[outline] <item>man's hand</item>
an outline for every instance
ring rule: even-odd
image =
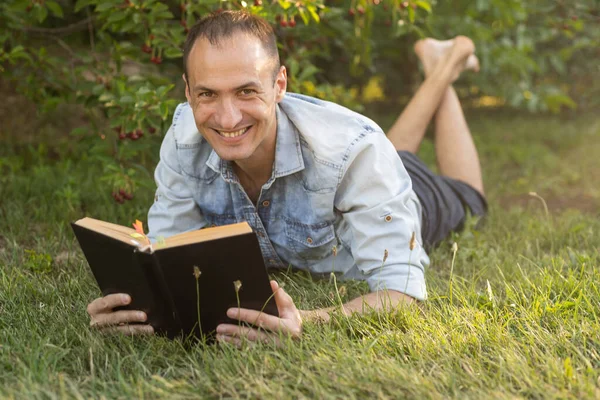
[[[105,333],[120,333],[128,335],[153,334],[154,330],[151,325],[141,324],[137,324],[129,325],[132,323],[146,322],[148,316],[143,311],[129,310],[125,310],[113,311],[114,308],[127,305],[131,303],[131,297],[126,294],[118,293],[120,294],[113,294],[98,298],[91,302],[87,307],[87,311],[90,316],[90,326],[96,328]]]
[[[217,341],[231,343],[239,347],[242,346],[243,338],[253,342],[259,341],[267,343],[274,343],[281,346],[281,339],[285,337],[300,338],[302,331],[302,321],[301,316],[292,299],[275,281],[270,281],[271,287],[274,293],[274,297],[279,313],[279,318],[259,311],[240,308],[231,308],[226,312],[229,318],[235,319],[256,326],[250,327],[241,325],[227,324],[220,324],[217,328]]]

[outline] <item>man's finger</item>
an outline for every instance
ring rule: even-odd
[[[217,334],[234,337],[245,338],[251,341],[255,342],[260,341],[264,343],[273,343],[274,340],[273,337],[266,332],[261,330],[259,330],[244,326],[240,326],[229,324],[220,324],[217,328]]]
[[[120,310],[120,311],[104,313],[98,314],[94,316],[90,322],[90,326],[95,327],[111,326],[115,325],[139,322],[146,322],[148,316],[143,311],[127,310]]]
[[[116,334],[123,334],[127,336],[146,335],[152,335],[154,332],[154,328],[150,325],[129,325],[125,324],[125,325],[112,326],[104,327],[102,330],[103,333]]]
[[[131,298],[128,294],[118,293],[116,294],[112,294],[96,299],[89,304],[87,308],[88,314],[92,316],[96,314],[110,311],[115,308],[121,306],[127,305],[131,303]]]
[[[273,331],[278,331],[281,325],[281,319],[272,315],[260,311],[241,308],[231,308],[227,310],[227,316],[230,318],[242,321],[256,326],[260,328],[267,329]]]
[[[278,285],[276,281],[271,281],[271,286],[273,290],[274,294],[274,299],[276,303],[277,307],[280,312],[286,308],[295,307],[293,300],[285,290]]]

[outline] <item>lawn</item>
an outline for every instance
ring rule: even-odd
[[[67,222],[88,215],[124,224],[144,218],[154,193],[150,174],[141,179],[134,200],[123,206],[112,201],[109,187],[98,179],[103,169],[86,149],[62,132],[65,125],[76,123],[66,109],[62,118],[33,122],[27,103],[11,114],[18,102],[2,105],[0,142],[0,398],[22,398],[159,398],[219,397],[268,398],[304,397],[313,398],[600,398],[600,218],[600,118],[592,114],[570,118],[499,111],[470,111],[469,121],[481,154],[491,211],[481,231],[471,225],[435,250],[427,274],[429,300],[420,306],[405,307],[392,314],[370,314],[348,318],[337,314],[328,325],[306,325],[302,340],[276,348],[262,344],[239,350],[228,346],[190,345],[161,338],[105,337],[88,328],[87,303],[100,294]],[[338,282],[338,294],[334,282],[292,272],[275,275],[301,308],[335,305],[367,290],[365,284]],[[422,157],[431,164],[433,153],[430,143],[422,148]],[[452,242],[459,244],[453,265]],[[389,126],[389,120],[384,118],[381,126]]]

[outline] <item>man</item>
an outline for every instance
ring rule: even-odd
[[[478,69],[472,42],[463,36],[443,43],[429,39],[418,42],[414,49],[423,63],[426,80],[386,136],[374,122],[341,106],[300,95],[286,94],[286,68],[280,65],[273,30],[263,19],[241,12],[225,12],[206,17],[190,30],[184,51],[184,74],[187,102],[178,106],[161,148],[161,159],[154,174],[158,188],[148,219],[151,238],[246,220],[256,232],[267,267],[285,269],[288,265],[318,273],[338,272],[344,279],[364,279],[372,291],[343,305],[343,313],[392,309],[403,303],[426,299],[424,268],[430,262],[423,247],[435,244],[464,221],[466,205],[473,214],[483,215],[486,208],[477,153],[451,83],[466,69]],[[302,311],[275,281],[271,283],[280,318],[250,310],[230,308],[228,316],[261,327],[257,330],[241,324],[224,324],[217,326],[217,339],[239,345],[243,337],[253,341],[277,339],[280,335],[301,336],[303,319],[329,319],[329,309]],[[150,325],[126,323],[147,321],[145,313],[138,311],[112,310],[130,302],[128,295],[116,294],[94,300],[88,307],[92,326],[134,334],[154,332]],[[432,175],[414,155],[432,118],[436,121],[436,150],[441,176]]]

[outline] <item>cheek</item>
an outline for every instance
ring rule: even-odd
[[[194,118],[196,122],[197,126],[203,124],[209,120],[212,114],[213,115],[214,114],[214,110],[210,107],[202,106],[197,106],[194,110]]]
[[[252,117],[254,119],[259,120],[263,120],[267,118],[271,114],[272,110],[265,103],[258,101],[254,102],[248,102],[247,104],[243,104],[241,108],[242,112],[247,115]]]

